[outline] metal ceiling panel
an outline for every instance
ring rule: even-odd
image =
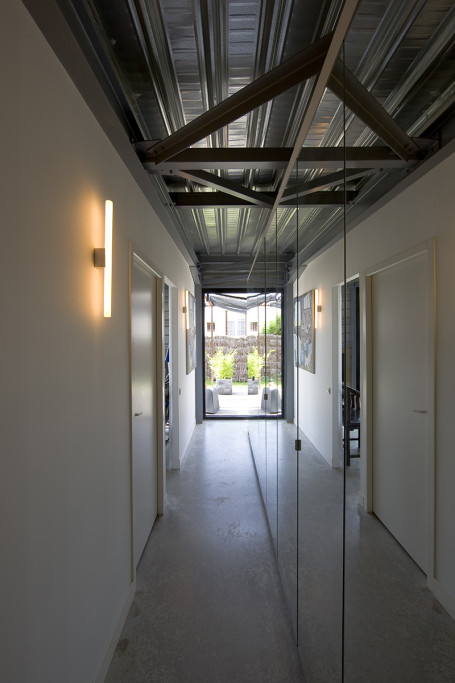
[[[326,46],[348,3],[336,0],[56,0],[74,18],[75,36],[99,75],[100,81],[148,173],[184,243],[197,255],[202,284],[216,281],[217,270],[203,260],[217,255],[226,263],[219,278],[238,280],[234,256],[248,258],[256,254],[271,222],[278,251],[291,261],[295,255],[297,235],[301,259],[309,259],[339,234],[342,211],[335,205],[327,205],[342,189],[342,145],[347,144],[350,195],[358,212],[365,209],[405,173],[409,173],[442,142],[451,139],[455,109],[455,3],[451,0],[361,0],[358,4],[336,64],[313,116],[314,90],[327,48],[317,51],[320,39]],[[295,63],[302,51],[320,56],[310,69],[291,80],[287,65]],[[288,167],[303,122],[306,130],[298,166]],[[272,222],[270,208],[280,191],[291,205],[280,208]],[[324,204],[314,205],[318,193],[325,193]],[[283,187],[283,175],[289,176],[288,189]],[[341,103],[346,88],[347,110]],[[218,110],[230,113],[218,119]]]

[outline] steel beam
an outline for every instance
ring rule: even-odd
[[[173,205],[179,208],[189,208],[193,209],[200,208],[221,208],[225,207],[234,208],[238,208],[253,207],[250,201],[232,196],[223,192],[174,192],[169,195]],[[343,205],[344,197],[344,193],[340,191],[331,192],[327,191],[313,193],[309,195],[282,204],[287,208],[310,207],[338,206]],[[352,202],[357,196],[357,192],[347,192],[347,201]]]
[[[357,116],[397,154],[407,162],[419,153],[419,145],[402,130],[392,117],[350,71],[344,66],[339,58],[335,64],[327,83],[328,87],[341,101],[345,101],[347,107]]]
[[[247,200],[248,202],[263,208],[270,208],[273,204],[274,198],[266,194],[255,191],[214,174],[202,170],[198,171],[179,170],[174,173],[179,176],[191,181],[201,184],[226,193],[238,198]]]
[[[258,107],[305,80],[319,73],[323,64],[332,39],[332,34],[328,34],[235,93],[166,138],[153,146],[149,151],[156,163],[170,158],[233,121],[238,119]]]
[[[273,170],[277,168],[285,168],[289,159],[291,150],[284,148],[211,148],[207,149],[197,148],[193,148],[182,151],[166,162],[156,163],[150,153],[140,154],[139,155],[147,170],[168,174],[176,170],[185,169],[185,170],[214,169],[226,170],[233,169],[256,169]]]
[[[371,168],[367,168],[362,170],[348,170],[345,175],[344,171],[338,171],[334,173],[322,175],[311,181],[304,182],[297,186],[292,186],[288,187],[282,198],[283,202],[299,197],[303,196],[338,185],[343,184],[346,176],[347,181],[352,181],[370,174],[375,170]]]
[[[183,169],[187,172],[206,169],[231,170],[279,170],[287,168],[292,154],[292,148],[220,148],[204,149],[198,148],[188,149],[180,153],[170,160],[159,164],[152,162],[151,157],[147,154],[140,155],[147,170],[165,175],[170,175]],[[372,147],[347,147],[346,152],[346,163],[349,168],[402,168],[407,165],[405,161],[385,146],[376,146]],[[339,169],[343,167],[344,154],[342,147],[303,147],[297,157],[299,169],[328,168]],[[416,160],[420,157],[418,152],[412,158]]]
[[[255,260],[258,255],[262,241],[266,236],[274,217],[274,213],[280,204],[294,166],[298,159],[317,110],[326,88],[329,78],[350,25],[355,15],[360,0],[345,0],[334,31],[331,37],[331,42],[319,74],[314,84],[309,102],[299,129],[291,157],[281,180],[273,208],[255,246]],[[250,277],[255,264],[254,260],[250,273]]]
[[[316,191],[303,196],[299,195],[291,199],[286,200],[282,196],[282,200],[278,208],[296,208],[300,207],[309,208],[331,206],[343,206],[345,193],[342,191]],[[351,203],[357,198],[358,192],[350,190],[346,192],[346,202]]]
[[[245,288],[246,280],[244,273],[238,275],[234,273],[230,276],[218,277],[210,273],[204,274],[202,271],[201,276],[201,286],[205,288],[218,287],[222,286],[227,289],[231,287],[236,289],[240,285]],[[273,273],[268,273],[267,284],[267,288],[282,287],[286,284],[287,278],[287,271],[283,271],[277,275]],[[248,281],[248,286],[253,287],[257,285],[257,287],[262,289],[264,286],[264,278],[262,277],[258,279],[255,273]]]
[[[234,254],[217,255],[203,254],[197,254],[198,263],[204,266],[212,265],[217,267],[221,264],[244,265],[251,265],[253,258],[252,256],[245,256]],[[289,252],[288,254],[275,254],[271,255],[267,258],[258,257],[257,263],[262,264],[278,263],[285,264],[289,262],[295,256]]]

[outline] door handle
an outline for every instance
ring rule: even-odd
[[[419,410],[415,409],[413,410],[412,411],[412,412],[422,414],[427,414],[427,410]]]
[[[142,416],[142,412],[135,412],[134,415],[136,417],[140,416],[141,414]]]

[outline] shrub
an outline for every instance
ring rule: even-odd
[[[260,376],[261,370],[264,365],[264,357],[259,354],[256,346],[253,351],[247,354],[248,378],[259,378]]]
[[[209,366],[213,372],[216,379],[227,379],[232,378],[234,370],[236,349],[227,354],[226,355],[220,347],[217,351],[213,356],[208,358],[208,362]]]
[[[281,335],[281,314],[277,314],[276,319],[272,320],[266,325],[264,325],[262,329],[261,334],[268,334]]]

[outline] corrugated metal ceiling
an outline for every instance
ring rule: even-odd
[[[345,4],[342,0],[59,0],[59,5],[73,12],[85,33],[84,50],[104,68],[104,84],[142,161],[189,250],[195,254],[203,286],[243,286],[252,260],[265,234],[265,249],[277,249],[283,266],[277,277],[282,283],[296,254],[296,226],[298,222],[299,259],[307,260],[340,235],[343,182],[339,172],[343,165],[330,151],[345,144],[350,148],[368,147],[366,157],[352,152],[348,166],[349,216],[355,217],[449,138],[455,99],[455,4],[447,0],[360,0],[345,38],[345,66],[353,75],[348,87],[353,98],[346,113],[346,139],[343,135],[344,111],[334,70],[302,145],[310,151],[291,173],[281,206],[268,232],[275,197],[281,186],[286,160],[280,162],[270,148],[293,149],[314,94],[315,74],[281,93],[278,81],[267,98],[245,112],[235,108],[228,124],[192,138],[186,148],[157,162],[157,143],[192,125],[222,102],[314,43],[336,29]],[[403,154],[393,125],[394,121],[409,138],[421,138],[412,153]],[[248,158],[237,163],[226,151],[245,150]],[[211,160],[200,161],[193,150],[214,150]],[[257,162],[257,148],[266,148],[264,163]],[[372,148],[382,147],[389,131],[388,149],[371,152]],[[322,157],[311,157],[317,147]]]

